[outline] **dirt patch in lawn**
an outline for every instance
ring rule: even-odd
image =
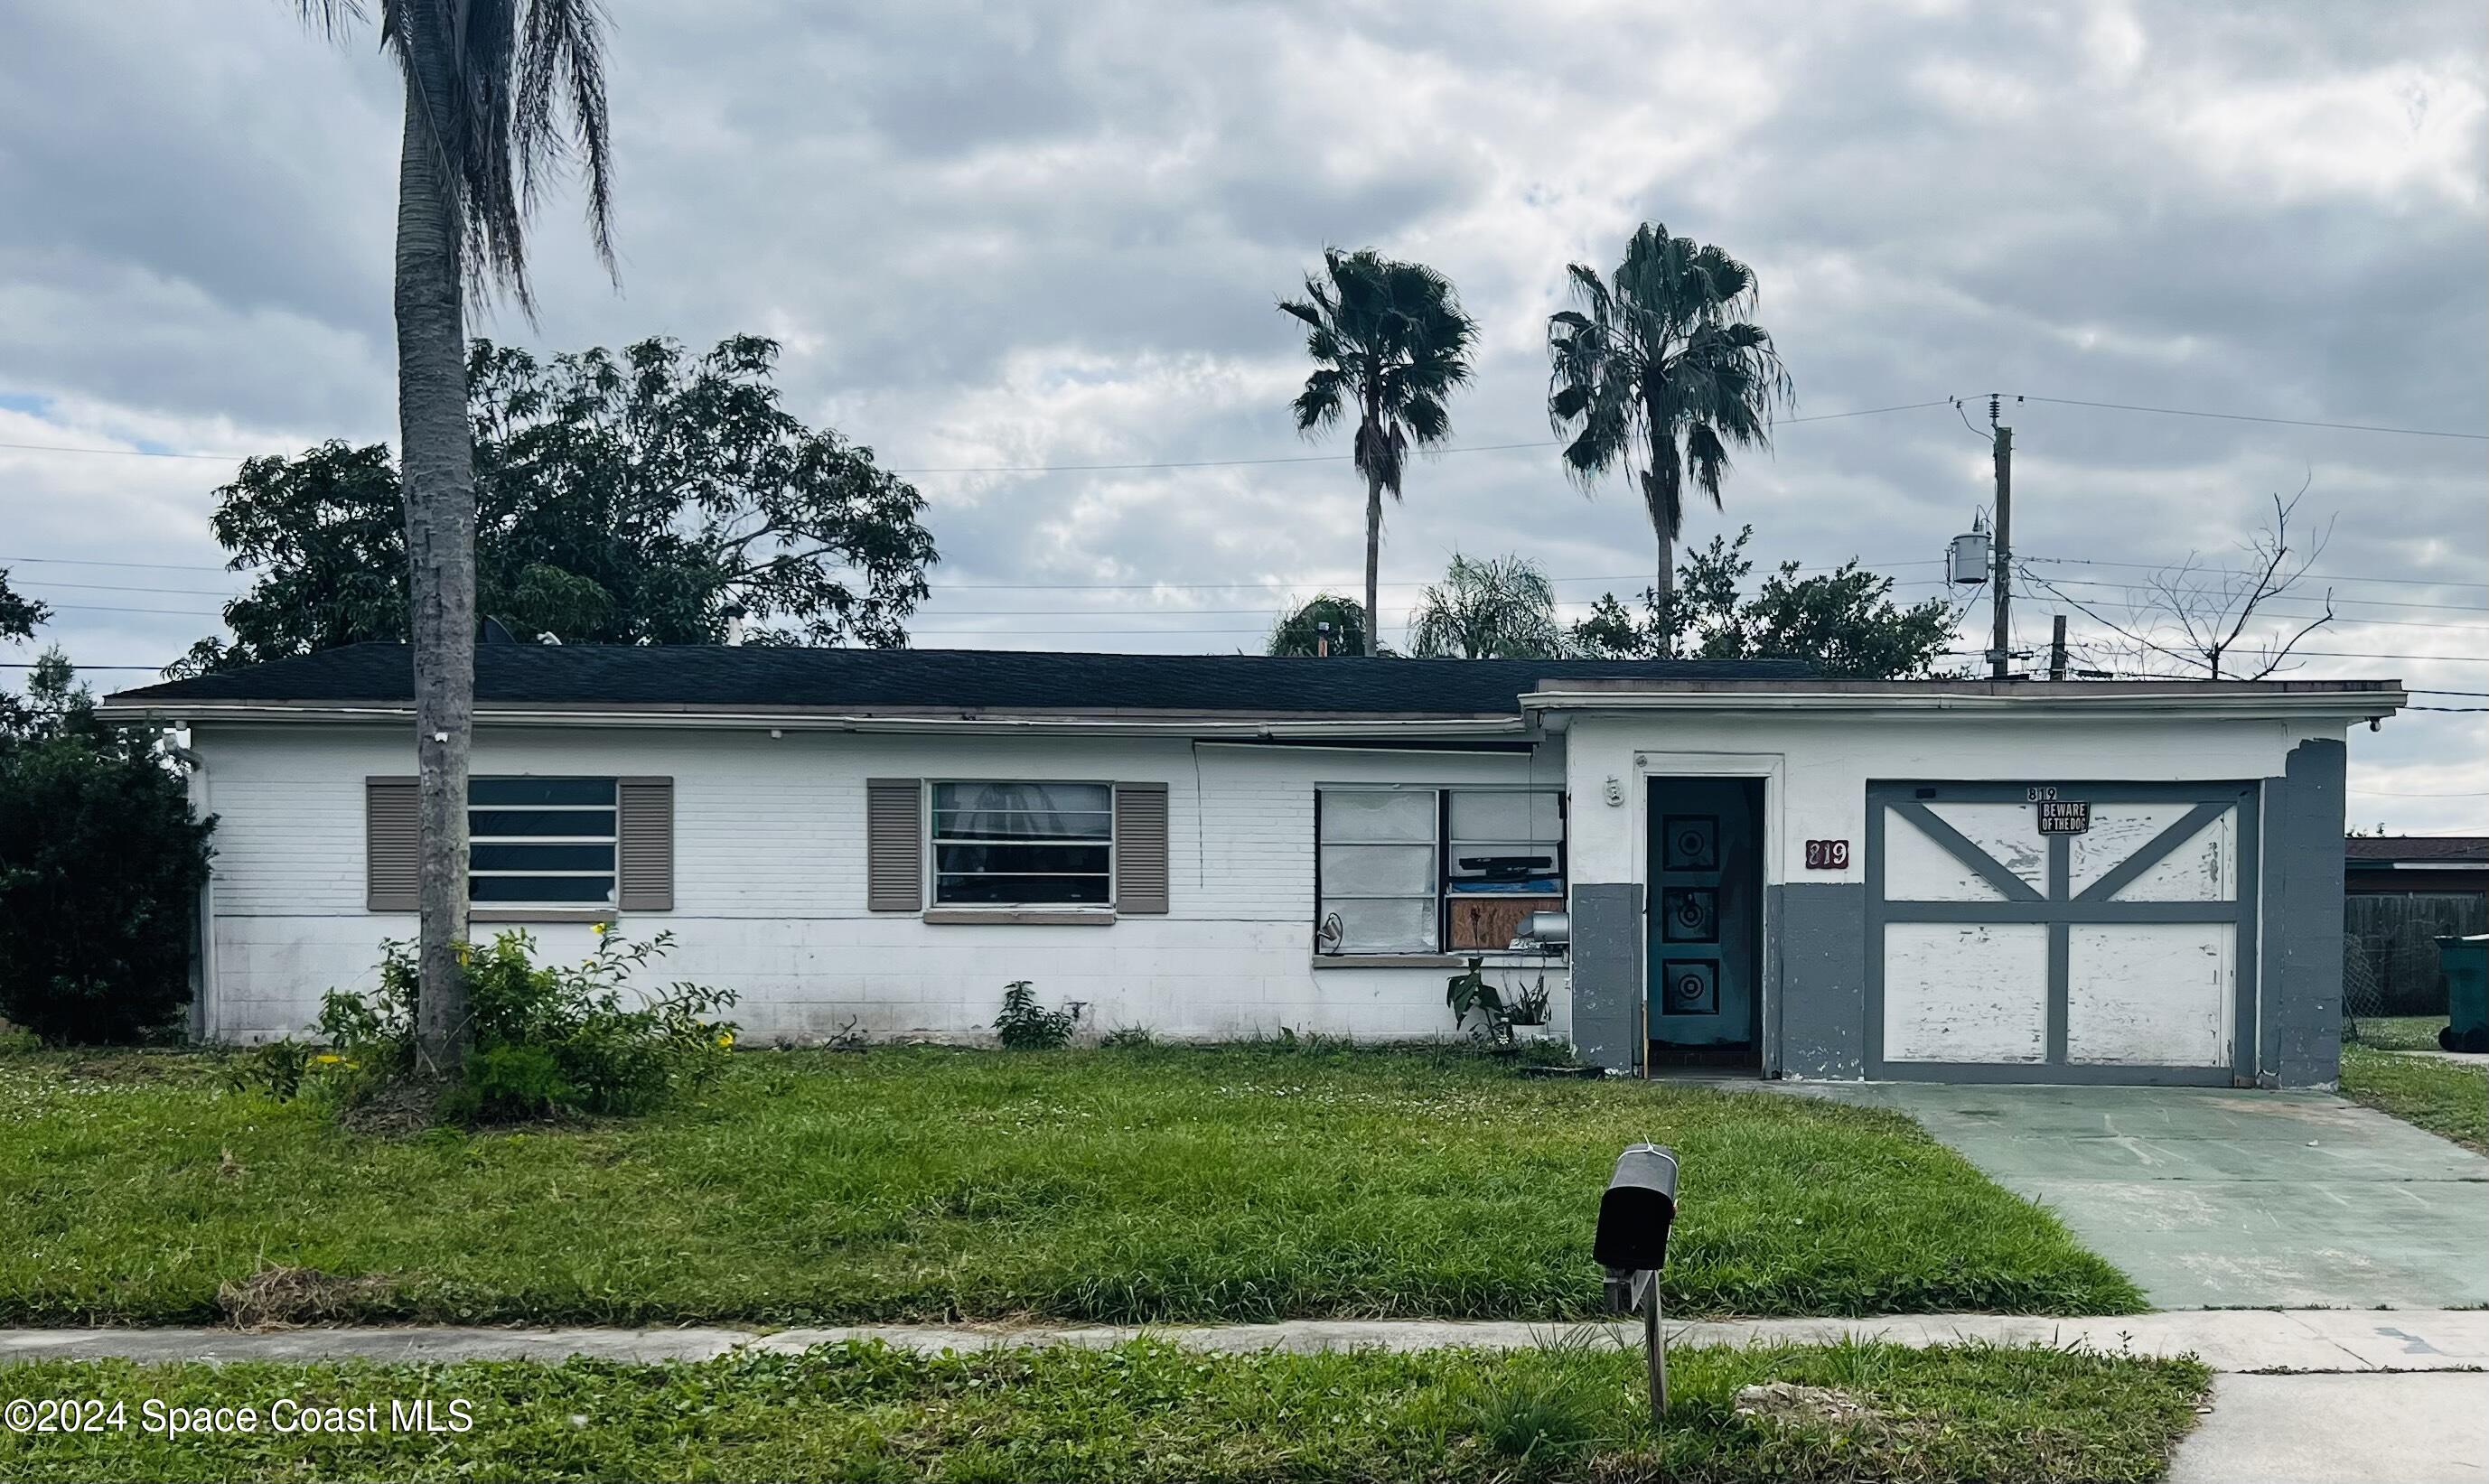
[[[244,1329],[269,1329],[345,1320],[367,1312],[372,1301],[392,1289],[391,1279],[380,1276],[343,1277],[301,1267],[270,1267],[240,1282],[227,1281],[217,1289],[217,1305],[229,1324]]]

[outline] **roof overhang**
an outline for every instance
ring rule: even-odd
[[[1861,717],[1941,713],[1970,718],[2029,719],[2079,717],[2098,720],[2263,719],[2343,724],[2381,720],[2404,706],[2409,696],[2393,681],[2170,682],[1778,681],[1668,683],[1589,681],[1537,689],[1521,697],[1525,715],[1536,718],[1550,731],[1560,731],[1573,715],[1664,712],[1719,715],[1809,714]]]

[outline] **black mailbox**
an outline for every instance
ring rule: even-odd
[[[1676,1210],[1677,1158],[1669,1149],[1645,1143],[1629,1147],[1620,1156],[1600,1205],[1592,1253],[1593,1260],[1606,1269],[1624,1271],[1657,1270],[1664,1268],[1669,1231]]]

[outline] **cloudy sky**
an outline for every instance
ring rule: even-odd
[[[2342,619],[2311,641],[2303,674],[2400,675],[2444,708],[2489,708],[2489,74],[2477,4],[807,4],[615,0],[612,42],[621,285],[604,280],[561,197],[538,221],[539,323],[505,314],[480,331],[553,351],[665,333],[698,345],[745,329],[781,338],[789,405],[915,471],[943,555],[917,643],[1175,650],[1252,647],[1285,599],[1358,582],[1361,495],[1339,445],[1298,440],[1283,410],[1302,373],[1299,341],[1273,306],[1329,243],[1375,246],[1444,270],[1484,328],[1478,382],[1454,407],[1456,450],[1418,462],[1387,528],[1385,614],[1394,619],[1455,550],[1532,556],[1573,603],[1647,582],[1652,543],[1632,492],[1569,487],[1546,445],[1544,330],[1569,259],[1610,267],[1636,222],[1652,218],[1747,258],[1799,394],[1794,417],[1687,527],[1695,541],[1751,521],[1760,556],[1820,565],[1856,556],[1917,597],[1942,593],[1937,556],[1988,496],[1987,445],[1950,406],[1828,416],[2004,391],[2017,435],[2016,548],[2069,597],[2116,606],[2149,567],[2197,554],[2227,566],[2274,494],[2306,488],[2304,523],[2332,533],[2296,613],[2331,589]],[[368,44],[314,41],[280,0],[36,1],[0,10],[0,566],[57,613],[43,635],[88,665],[161,665],[206,632],[242,579],[223,571],[206,518],[236,457],[394,433],[388,281],[398,84]],[[2354,823],[2430,831],[2489,828],[2488,714],[2418,712],[2354,738]],[[2109,410],[2081,401],[2456,433],[2433,438]],[[2020,595],[2018,640],[2043,643],[2056,596]]]

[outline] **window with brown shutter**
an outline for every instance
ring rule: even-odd
[[[1169,912],[1168,791],[1164,784],[1117,784],[1114,790],[1115,908],[1119,914],[1163,915]]]
[[[417,778],[410,777],[368,777],[365,782],[367,910],[377,912],[413,912],[418,909],[419,851]]]
[[[618,828],[617,848],[617,906],[624,911],[671,911],[673,906],[674,873],[673,822],[673,781],[668,777],[617,779]]]
[[[868,779],[867,784],[868,910],[916,912],[923,907],[923,825],[921,781],[916,779]]]

